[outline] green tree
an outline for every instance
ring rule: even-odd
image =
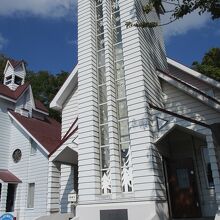
[[[4,82],[3,81],[3,77],[4,78],[3,74],[7,60],[8,59],[5,55],[1,54],[0,55],[0,83]]]
[[[194,61],[192,65],[192,68],[203,74],[208,76],[218,81],[220,81],[220,48],[213,48],[209,50],[204,56],[201,63],[197,62],[199,61]]]
[[[153,28],[153,27],[166,25],[175,21],[195,11],[200,15],[206,12],[210,14],[212,19],[219,19],[220,17],[220,0],[181,0],[183,1],[175,0],[150,0],[147,4],[143,6],[143,9],[144,13],[148,14],[149,13],[154,9],[159,13],[162,9],[163,13],[167,13],[171,14],[169,22],[164,24],[160,24],[156,22],[152,22],[144,21],[136,23],[135,23],[128,21],[126,22],[126,26],[129,27],[133,26],[140,27],[145,28],[143,27]],[[172,6],[170,11],[165,11],[163,7],[163,3],[168,4]]]

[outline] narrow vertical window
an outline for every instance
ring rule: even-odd
[[[209,156],[208,152],[208,148],[203,147],[202,149],[203,163],[205,171],[206,178],[208,185],[208,187],[214,187],[214,183],[212,173],[211,165]]]
[[[30,154],[32,155],[36,154],[37,150],[37,146],[36,141],[35,143],[32,139],[31,141],[31,150]]]
[[[130,139],[129,129],[128,112],[127,104],[126,89],[125,81],[124,66],[124,58],[123,51],[122,36],[120,16],[120,10],[119,12],[120,7],[119,0],[112,0],[112,28],[113,38],[114,58],[115,74],[116,96],[118,115],[117,114],[118,124],[119,143],[119,147],[121,154],[121,176],[122,186],[123,192],[128,192],[132,191],[132,170],[131,162]]]
[[[35,183],[29,183],[28,186],[28,193],[27,204],[27,208],[34,208],[34,203],[35,189]]]
[[[96,0],[96,11],[97,43],[97,68],[98,88],[99,120],[99,132],[100,154],[101,177],[102,194],[106,194],[111,193],[111,187],[110,166],[110,159],[109,140],[108,117],[107,93],[106,79],[105,58],[105,48],[103,18],[103,9],[102,0]]]

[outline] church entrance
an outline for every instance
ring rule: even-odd
[[[201,217],[201,212],[199,203],[199,199],[197,189],[197,185],[196,180],[195,171],[192,158],[187,158],[179,160],[171,159],[167,159],[167,176],[168,180],[170,201],[172,216],[174,218],[196,218]]]
[[[167,201],[169,209],[169,214],[171,219],[182,218],[182,219],[189,218],[212,217],[216,214],[216,203],[213,196],[214,190],[214,185],[208,150],[205,136],[180,126],[176,126],[160,139],[156,144],[158,150],[163,159],[164,177],[166,187]]]
[[[16,190],[17,184],[10,184],[9,182],[8,187],[7,199],[6,206],[6,212],[13,212],[14,210],[14,205]]]

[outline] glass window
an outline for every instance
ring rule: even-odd
[[[178,185],[180,189],[185,189],[190,187],[189,175],[188,174],[188,169],[176,169],[177,179],[178,181]]]
[[[110,156],[109,147],[102,147],[101,150],[102,166],[102,169],[107,169],[109,167],[110,161]]]
[[[102,4],[103,0],[96,0],[96,5]]]
[[[103,124],[108,122],[108,115],[107,108],[107,104],[102,104],[104,105],[100,105],[100,124]]]
[[[97,34],[100,34],[104,32],[103,20],[101,19],[97,21]]]
[[[203,163],[205,168],[206,176],[209,188],[210,187],[214,187],[214,183],[212,173],[211,165],[208,152],[208,148],[202,148],[203,159]]]
[[[100,126],[101,134],[101,145],[108,145],[109,143],[109,138],[108,129],[108,125],[102,125]]]
[[[97,36],[97,44],[98,50],[100,50],[104,48],[105,47],[104,38],[104,34],[100,34],[102,35]]]
[[[99,85],[107,83],[106,82],[106,78],[105,67],[100,67],[102,68],[98,68],[98,75],[99,81]]]
[[[115,13],[114,13],[112,17],[113,19],[113,26],[116,27],[121,25],[120,18],[120,12],[119,11]]]
[[[112,8],[113,12],[120,10],[119,9],[119,0],[113,0],[112,3]]]
[[[32,139],[31,142],[31,153],[30,151],[31,155],[32,155],[36,154],[37,150],[37,146],[36,141],[35,143]]]
[[[120,62],[116,62],[116,78],[119,79],[124,77],[124,62],[122,61],[118,61]]]
[[[123,98],[127,97],[126,96],[125,92],[126,94],[125,89],[125,80],[123,79],[118,81],[117,82],[117,87],[118,99]]]
[[[118,60],[122,60],[123,58],[123,52],[122,47],[122,43],[115,45],[115,54],[116,62]]]
[[[112,31],[114,31],[114,43],[117,43],[122,42],[122,36],[121,31],[121,27],[118,27]]]
[[[129,154],[128,156],[129,144],[130,143],[124,143],[122,144],[121,145],[121,158],[122,166],[127,162]]]
[[[99,86],[99,102],[100,104],[108,102],[107,101],[107,90],[106,85],[101,85],[103,86]]]
[[[105,64],[105,50],[100,50],[102,51],[98,51],[98,67],[104,66]]]
[[[34,208],[34,201],[35,187],[35,183],[29,183],[28,186],[28,193],[27,204],[27,208]]]
[[[118,109],[119,119],[125,118],[128,117],[127,106],[126,100],[122,100],[118,101]]]
[[[129,141],[129,129],[128,120],[122,120],[124,121],[120,121],[119,124],[120,130],[120,134],[121,142],[124,142]]]
[[[96,7],[97,9],[97,20],[101,19],[102,17],[103,19],[103,11],[102,4]]]
[[[14,82],[16,83],[14,84],[21,85],[22,81],[22,78],[17,76],[15,76]]]

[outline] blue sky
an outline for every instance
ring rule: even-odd
[[[14,0],[1,0],[0,15],[0,52],[16,59],[25,59],[28,63],[28,68],[35,71],[42,70],[48,70],[53,73],[57,73],[62,70],[67,71],[71,71],[77,61],[77,32],[76,9],[75,2],[71,0],[19,0],[15,5]],[[180,21],[176,22],[164,28],[164,35],[166,48],[168,56],[186,65],[190,66],[194,60],[200,61],[206,51],[212,47],[220,47],[220,21],[212,21],[208,15],[199,16],[195,13]],[[167,17],[162,17],[163,21],[166,21]]]

